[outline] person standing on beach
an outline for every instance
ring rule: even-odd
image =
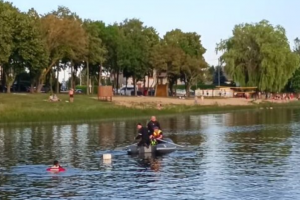
[[[74,100],[74,91],[72,87],[69,92],[69,100],[72,104]]]

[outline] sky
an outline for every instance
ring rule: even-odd
[[[294,45],[293,41],[296,37],[300,37],[300,11],[299,13],[300,4],[300,0],[84,0],[9,0],[22,11],[26,11],[33,7],[38,13],[43,14],[54,10],[59,6],[66,6],[72,11],[77,13],[81,18],[96,20],[101,20],[107,24],[111,24],[115,22],[120,22],[127,18],[137,18],[144,22],[145,25],[154,27],[161,37],[167,32],[177,28],[185,32],[195,32],[201,35],[201,40],[202,44],[207,51],[204,56],[207,62],[212,65],[216,65],[219,57],[215,51],[216,44],[222,39],[226,39],[232,35],[232,31],[235,25],[243,23],[255,23],[264,19],[269,21],[272,25],[282,25],[286,30],[290,44],[292,49]]]

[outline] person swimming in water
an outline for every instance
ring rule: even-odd
[[[53,163],[53,166],[50,168],[55,169],[63,168],[59,165],[59,163],[56,159]]]
[[[49,168],[47,168],[47,171],[55,173],[62,172],[66,171],[65,170],[62,166],[61,167],[59,163],[56,159],[53,163],[53,164],[54,165]]]

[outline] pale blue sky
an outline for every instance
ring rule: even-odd
[[[299,13],[300,4],[300,0],[84,0],[11,0],[22,12],[34,7],[40,14],[55,10],[59,4],[65,6],[83,18],[89,18],[95,20],[101,20],[108,24],[122,21],[127,18],[137,18],[144,22],[146,26],[153,26],[162,37],[168,31],[177,28],[187,32],[190,31],[196,32],[202,36],[202,44],[207,50],[205,57],[208,63],[216,65],[218,57],[215,52],[216,43],[231,36],[234,25],[241,23],[245,23],[258,22],[263,19],[269,20],[274,25],[281,25],[285,28],[292,47],[293,47],[293,41],[296,37],[300,37],[300,11]]]

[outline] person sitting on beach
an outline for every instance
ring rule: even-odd
[[[161,130],[157,127],[154,127],[154,131],[152,135],[150,136],[151,144],[154,145],[155,145],[160,142],[163,138],[163,134]]]
[[[50,95],[49,97],[49,101],[54,102],[60,101],[60,100],[56,95],[55,93],[54,95]]]
[[[148,147],[150,143],[150,140],[148,130],[145,126],[144,128],[141,123],[138,123],[137,127],[138,131],[138,135],[134,138],[137,139],[135,140],[140,139],[139,143],[138,141],[138,146],[146,146]]]

